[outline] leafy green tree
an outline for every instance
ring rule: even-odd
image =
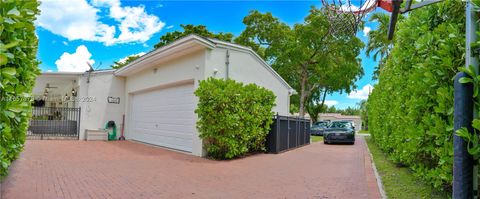
[[[191,34],[196,34],[200,36],[211,38],[213,38],[225,41],[230,42],[233,40],[234,35],[230,33],[224,33],[222,32],[218,33],[214,33],[210,31],[203,25],[181,24],[183,25],[179,25],[183,28],[183,31],[179,31],[169,32],[161,37],[159,42],[153,46],[156,48],[159,48],[168,44],[174,41]]]
[[[142,56],[140,55],[130,55],[132,56],[128,56],[125,60],[121,61],[113,62],[115,63],[111,65],[111,68],[116,69],[118,69],[123,67],[134,61],[140,57]]]
[[[328,107],[329,106],[325,105],[326,94],[328,93],[324,92],[320,92],[320,90],[313,91],[310,97],[307,101],[306,108],[306,110],[308,113],[313,122],[316,122],[318,119],[318,114],[322,113],[326,111]],[[319,96],[319,95],[323,95],[324,96]]]
[[[319,114],[325,112],[327,110],[327,106],[325,105],[324,105],[310,101],[309,102],[306,107],[306,109],[311,118],[313,122],[314,123],[318,121],[318,118]]]
[[[328,107],[326,112],[329,113],[337,113],[337,110],[335,106],[331,106],[329,107]]]
[[[0,176],[5,177],[8,172],[8,168],[11,162],[15,160],[23,149],[29,121],[31,117],[31,104],[28,100],[32,95],[32,90],[34,86],[36,77],[39,73],[37,57],[38,40],[36,36],[34,22],[39,11],[38,7],[39,3],[35,0],[23,1],[6,1],[2,0],[0,3],[0,133]]]
[[[243,22],[246,26],[245,30],[235,40],[236,43],[252,47],[257,53],[270,63],[275,70],[291,85],[299,92],[298,96],[291,102],[298,102],[299,106],[299,115],[304,116],[306,106],[309,99],[316,100],[310,97],[315,93],[322,96],[328,93],[339,91],[350,92],[355,86],[355,81],[363,75],[363,70],[360,64],[361,59],[357,58],[364,45],[358,38],[351,34],[339,32],[332,34],[333,28],[325,13],[320,9],[313,7],[303,23],[296,24],[291,27],[281,21],[270,13],[261,13],[258,11],[251,11],[249,15],[244,18]]]
[[[338,110],[337,111],[337,112],[342,114],[343,115],[360,115],[360,109],[358,108],[348,106],[346,109]]]
[[[329,107],[326,110],[327,113],[338,113],[342,115],[360,115],[360,109],[355,107],[350,107],[350,106],[344,109],[338,109],[333,106]]]
[[[388,40],[388,30],[390,22],[390,17],[387,13],[377,12],[371,15],[369,19],[370,22],[378,22],[378,27],[374,30],[373,30],[368,33],[368,42],[366,48],[366,55],[370,57],[371,56],[374,60],[379,62],[375,69],[373,79],[377,79],[380,72],[384,66],[387,58],[389,56],[390,52],[393,47],[393,40]],[[403,15],[399,15],[398,21],[402,21],[404,19]]]
[[[296,104],[291,103],[290,106],[290,110],[289,110],[291,114],[298,113],[299,109],[298,110],[298,105]]]

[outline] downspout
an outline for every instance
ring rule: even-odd
[[[226,79],[229,79],[229,62],[230,64],[229,60],[230,54],[228,49],[227,48],[226,55],[226,59],[225,63],[226,67]]]
[[[86,95],[84,96],[85,98],[80,101],[85,102],[85,100],[90,98],[89,93],[90,82],[91,74],[93,70],[88,70],[90,71],[86,71],[87,75],[86,86]],[[85,110],[87,115],[90,115],[91,107],[90,108],[90,103],[86,103],[85,106]]]

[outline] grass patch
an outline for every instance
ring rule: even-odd
[[[440,199],[449,198],[449,193],[437,191],[433,189],[433,187],[414,177],[412,173],[408,168],[404,167],[397,167],[393,162],[389,161],[385,155],[375,144],[370,137],[365,137],[367,143],[370,151],[372,154],[375,165],[380,176],[386,193],[388,198],[401,199],[421,198],[436,199]]]
[[[357,133],[360,134],[368,134],[370,133],[366,130],[361,130]]]
[[[311,138],[311,142],[313,143],[316,142],[323,141],[323,136],[315,136],[313,135],[309,138]]]

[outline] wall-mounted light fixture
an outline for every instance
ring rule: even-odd
[[[73,97],[76,97],[77,96],[77,92],[73,87],[71,92]]]

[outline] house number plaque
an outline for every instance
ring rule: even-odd
[[[119,104],[120,102],[120,97],[113,97],[109,96],[107,99],[108,103]]]

